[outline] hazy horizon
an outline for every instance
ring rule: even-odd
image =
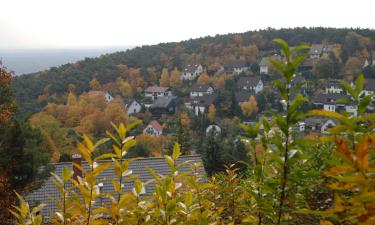
[[[101,55],[120,51],[124,51],[134,46],[117,46],[119,47],[85,48],[58,48],[54,49],[50,48],[40,49],[0,49],[0,58],[2,61],[4,66],[10,70],[14,71],[15,75],[19,75],[32,73],[41,71],[46,70],[52,67],[57,67],[68,63],[72,63],[87,58],[99,57]]]

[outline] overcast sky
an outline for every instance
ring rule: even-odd
[[[375,28],[375,0],[316,0],[312,1],[296,0],[201,0],[45,0],[0,0],[0,48],[69,48],[118,46],[152,44],[163,42],[178,41],[210,35],[239,32],[270,27],[276,28],[301,26],[350,27]]]

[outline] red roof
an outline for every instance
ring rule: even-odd
[[[160,132],[161,130],[162,132],[163,128],[158,122],[159,121],[154,120],[149,123],[152,127],[153,126],[154,129]]]

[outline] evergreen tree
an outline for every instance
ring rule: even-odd
[[[206,141],[203,150],[203,160],[206,172],[207,172],[209,176],[213,175],[216,172],[222,171],[224,167],[223,162],[223,153],[221,145],[218,136],[213,129],[207,134],[207,136]]]

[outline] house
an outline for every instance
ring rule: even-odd
[[[214,132],[215,135],[217,135],[221,134],[221,129],[218,125],[214,124],[209,125],[206,129],[206,135],[210,134],[210,132]]]
[[[185,66],[182,71],[181,79],[184,80],[193,80],[199,76],[203,71],[203,68],[201,64],[190,64],[186,66]]]
[[[213,88],[211,86],[207,85],[200,85],[194,84],[191,89],[190,93],[190,97],[193,98],[198,96],[202,96],[206,94],[213,94]]]
[[[251,69],[249,63],[243,60],[234,60],[225,63],[221,70],[222,71],[226,73],[241,74],[239,73],[245,72]]]
[[[244,103],[248,101],[251,95],[251,93],[249,92],[243,91],[239,91],[241,92],[236,92],[235,94],[235,98],[239,105],[240,106]]]
[[[170,88],[168,87],[152,86],[147,88],[146,87],[145,93],[145,97],[150,98],[153,100],[155,100],[160,97],[163,97],[172,96],[172,92]]]
[[[127,115],[130,115],[134,113],[139,113],[142,109],[142,105],[138,102],[135,100],[131,100],[127,102],[125,106],[126,108]]]
[[[153,120],[144,128],[143,133],[145,134],[149,134],[153,136],[161,136],[163,133],[163,127],[157,122],[159,121]]]
[[[310,49],[308,53],[309,57],[312,58],[316,59],[322,57],[320,56],[328,57],[329,53],[333,51],[334,45],[322,44],[312,44]]]
[[[246,76],[248,77],[240,77],[237,82],[237,87],[241,90],[247,91],[251,91],[257,93],[263,90],[263,83],[260,77],[261,76],[250,76],[252,77]]]
[[[263,57],[260,63],[259,64],[260,70],[260,74],[269,74],[270,72],[270,68],[271,64],[269,60],[271,59],[276,60],[280,60],[282,59],[281,56],[274,54],[276,55],[274,55],[270,57]]]
[[[328,79],[325,85],[325,93],[328,94],[339,94],[344,93],[344,89],[342,85],[339,81],[340,80],[332,79]]]
[[[40,213],[44,218],[46,222],[50,222],[54,216],[54,214],[57,210],[62,198],[61,194],[54,184],[54,177],[50,176],[40,187],[25,196],[26,201],[30,204],[30,207],[34,207],[42,202],[48,206],[42,209]],[[170,168],[164,158],[159,157],[151,158],[136,159],[129,164],[129,171],[132,171],[132,176],[136,176],[144,183],[153,179],[153,177],[147,168],[150,168],[154,170],[156,174],[167,176],[170,172]],[[103,196],[96,199],[94,207],[101,205],[108,205],[110,208],[111,200],[104,193],[115,193],[112,182],[113,179],[117,179],[113,166],[111,166],[106,169],[96,178],[100,192],[104,194]],[[176,165],[182,165],[179,172],[183,173],[190,172],[195,173],[188,164],[184,164],[185,162],[198,163],[202,165],[202,159],[197,155],[191,155],[187,156],[181,156],[176,161]],[[77,179],[78,176],[82,176],[82,174],[77,167],[73,166],[72,162],[62,162],[51,165],[54,167],[54,173],[61,177],[65,167],[73,171],[73,178]],[[83,169],[88,170],[90,169],[90,165],[85,161],[83,161],[80,155],[76,154],[73,158],[73,163],[80,165]],[[130,179],[128,180],[123,180],[123,193],[127,192],[131,192],[134,186],[134,180]],[[144,195],[151,195],[155,190],[155,182],[152,182],[144,187]],[[200,175],[206,175],[203,166],[199,166],[196,172]],[[66,189],[72,188],[72,182],[66,182]],[[102,160],[98,162],[99,166],[102,163],[111,161]]]
[[[176,107],[177,103],[177,97],[172,96],[169,96],[165,97],[160,97],[157,99],[155,101],[149,108],[149,110],[155,117],[159,117],[163,115],[170,114],[174,114],[175,112]]]
[[[190,107],[193,111],[196,116],[200,115],[201,114],[207,113],[208,111],[209,106],[214,103],[217,97],[215,94],[209,94],[211,95],[207,95],[199,96],[193,99],[191,105],[190,103]]]
[[[362,92],[362,96],[363,95],[365,96],[370,95],[375,93],[375,79],[373,79],[369,78],[371,79],[366,79],[364,83],[364,87]]]
[[[324,45],[322,44],[312,44],[310,49],[308,53],[309,57],[312,58],[320,58],[322,56],[323,52]]]
[[[341,93],[330,93],[326,94],[319,94],[315,96],[313,103],[318,109],[323,109],[328,111],[337,112],[345,111],[355,116],[357,115],[357,110],[356,106],[343,102],[343,100],[349,100],[349,96]]]
[[[308,133],[309,132],[315,132],[326,133],[328,129],[333,127],[336,126],[337,122],[332,119],[326,118],[315,117],[311,117],[305,119],[299,123],[299,131]]]

